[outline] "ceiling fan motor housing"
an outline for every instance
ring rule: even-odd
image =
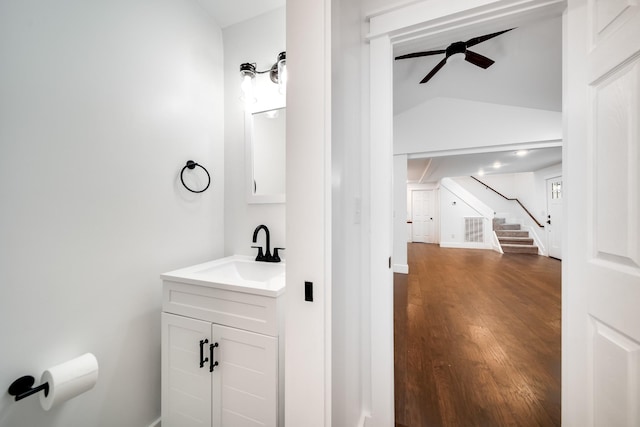
[[[446,58],[448,58],[453,55],[466,52],[466,43],[461,41],[459,42],[455,42],[449,45],[446,49]]]

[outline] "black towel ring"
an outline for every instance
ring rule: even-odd
[[[180,178],[182,183],[185,188],[191,192],[196,193],[201,193],[207,190],[211,182],[211,178],[206,168],[199,164],[189,159],[186,164],[182,169],[180,174]],[[191,170],[195,169],[196,165],[197,166],[203,169],[207,175],[208,179],[208,182],[204,189],[200,190],[194,190],[188,187],[185,183],[183,177],[184,172],[187,168]]]

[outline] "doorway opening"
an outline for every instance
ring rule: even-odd
[[[396,425],[463,425],[476,424],[497,425],[524,424],[535,419],[538,425],[558,425],[560,421],[560,309],[561,303],[560,262],[546,256],[501,254],[477,249],[446,249],[432,244],[408,243],[407,259],[409,275],[394,274],[395,381]],[[508,114],[532,113],[529,117],[544,121],[544,111],[561,118],[561,18],[555,17],[548,20],[531,22],[509,36],[516,39],[520,56],[532,57],[533,48],[522,34],[552,34],[548,27],[555,27],[557,56],[555,87],[534,89],[537,93],[532,101],[527,94],[513,90],[496,98],[495,87],[487,83],[481,89],[473,88],[462,98],[466,71],[452,68],[450,77],[444,75],[440,89],[435,78],[430,81],[431,87],[422,89],[399,87],[398,79],[406,79],[417,86],[414,76],[429,70],[432,64],[427,62],[398,70],[394,63],[394,153],[405,155],[409,158],[426,157],[426,151],[435,152],[438,158],[443,157],[437,143],[450,135],[465,136],[461,121],[478,116],[487,124],[494,124],[495,133],[483,132],[481,122],[470,126],[470,147],[461,146],[448,152],[473,158],[519,149],[536,147],[536,136],[530,135],[527,148],[516,143],[500,124]],[[423,213],[416,219],[416,207],[424,204],[422,190],[407,191],[409,241],[440,244],[441,230],[429,233],[439,238],[426,240],[424,230],[428,225]],[[546,198],[546,181],[550,174],[533,176],[539,169],[531,169],[531,189],[535,194],[536,216],[543,222],[556,213],[550,213]],[[482,167],[473,166],[460,175],[496,175],[507,163],[495,161]],[[416,135],[425,135],[424,128],[408,129],[421,116],[431,127],[426,134],[429,140],[421,146]],[[486,56],[513,53],[510,44],[506,43]],[[405,46],[397,46],[393,55],[417,48],[413,40]],[[528,321],[516,320],[524,308],[531,317]],[[491,76],[508,87],[508,72],[500,77]],[[450,160],[460,169],[462,156],[451,156]],[[428,117],[439,117],[442,127],[434,126]],[[505,141],[487,148],[489,138]],[[500,61],[518,69],[511,57]],[[440,176],[455,176],[442,171],[443,165],[439,171]],[[542,99],[547,90],[553,99]],[[416,96],[422,90],[427,101]],[[437,186],[437,180],[421,182]],[[549,72],[548,60],[541,60]],[[544,55],[549,55],[547,39]],[[537,85],[528,80],[530,88]],[[530,337],[519,342],[518,337]],[[551,243],[551,235],[544,239]],[[429,162],[431,168],[438,166]]]

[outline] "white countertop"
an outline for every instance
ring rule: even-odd
[[[265,296],[276,297],[284,293],[286,284],[285,275],[285,262],[276,263],[256,262],[252,256],[233,255],[161,274],[161,278],[166,281],[173,281],[234,291]]]

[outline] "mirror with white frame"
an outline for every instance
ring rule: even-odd
[[[285,152],[286,148],[285,141],[286,108],[276,108],[268,110],[246,113],[245,122],[247,190],[247,203],[285,203]]]

